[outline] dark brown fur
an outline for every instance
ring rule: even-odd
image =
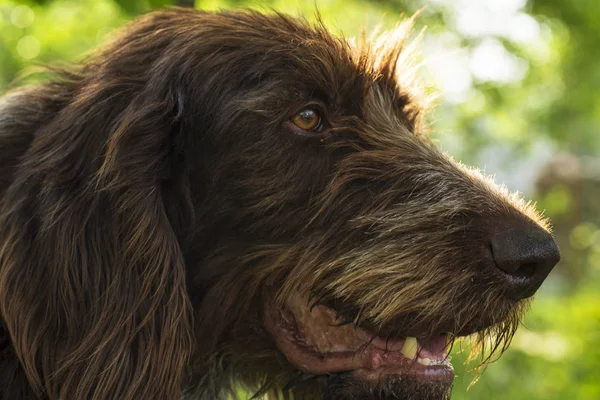
[[[0,400],[176,399],[181,398],[220,399],[239,384],[252,390],[275,393],[294,381],[296,398],[386,398],[405,385],[416,399],[446,395],[420,393],[418,385],[384,383],[378,388],[366,387],[342,374],[303,381],[301,375],[276,348],[263,325],[262,311],[269,303],[283,306],[291,292],[334,307],[342,316],[385,334],[451,332],[457,336],[475,332],[502,347],[513,335],[525,304],[504,299],[502,283],[483,264],[487,249],[482,239],[511,220],[544,223],[534,210],[481,175],[440,153],[423,133],[422,112],[410,74],[410,51],[401,51],[410,21],[388,36],[355,46],[328,33],[320,23],[314,26],[282,15],[232,12],[213,14],[175,8],[142,17],[81,66],[59,73],[52,82],[15,91],[0,101]],[[299,138],[283,124],[293,113],[312,101],[322,104],[332,127],[322,136]]]

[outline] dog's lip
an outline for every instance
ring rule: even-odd
[[[439,320],[435,321],[435,328],[432,328],[432,321],[423,318],[422,314],[417,311],[402,313],[389,321],[382,327],[378,324],[366,319],[360,320],[359,325],[362,329],[371,332],[376,332],[380,335],[385,337],[394,336],[401,332],[403,336],[424,337],[432,337],[444,335],[448,335],[456,338],[469,336],[485,330],[490,327],[502,321],[504,319],[483,319],[479,317],[461,325],[457,326],[453,318],[451,313],[441,316]],[[351,304],[336,301],[324,304],[329,308],[333,309],[340,315],[343,321],[353,321],[352,315],[356,315],[360,314],[360,307],[356,307]],[[345,310],[344,314],[339,313],[338,309]]]
[[[403,354],[402,349],[405,343],[405,338],[390,339],[351,325],[337,326],[331,323],[322,330],[297,325],[304,323],[320,324],[311,319],[315,314],[331,322],[335,317],[335,312],[325,306],[305,307],[295,310],[300,316],[289,309],[275,306],[271,303],[264,308],[264,323],[279,350],[295,367],[304,372],[316,375],[323,375],[341,372],[350,372],[356,377],[362,380],[376,382],[383,377],[393,375],[412,376],[423,380],[444,382],[451,384],[454,374],[447,352],[448,339],[446,335],[430,338],[419,338],[419,345],[412,359]]]

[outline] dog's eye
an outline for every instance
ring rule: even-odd
[[[311,108],[307,108],[302,110],[293,116],[292,116],[291,120],[294,125],[303,130],[312,132],[317,131],[321,128],[321,117],[319,113],[315,110]]]

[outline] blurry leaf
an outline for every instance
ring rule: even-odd
[[[177,1],[169,0],[148,0],[149,4],[152,9],[163,8],[169,6],[176,5],[178,5],[174,3],[178,3]]]
[[[195,1],[193,0],[177,0],[173,1],[173,3],[174,5],[182,7],[186,7],[193,8],[195,5]]]
[[[148,3],[143,0],[115,0],[117,4],[123,8],[127,13],[132,14],[139,14],[148,9]]]
[[[545,196],[542,202],[540,202],[540,206],[544,209],[546,214],[551,217],[556,217],[564,214],[568,211],[572,204],[572,200],[570,191],[568,187],[560,184],[558,185],[554,185]]]
[[[571,231],[570,236],[570,240],[571,246],[575,249],[580,250],[584,250],[590,247],[595,243],[596,237],[600,236],[600,232],[594,224],[590,223],[585,223],[577,226]]]

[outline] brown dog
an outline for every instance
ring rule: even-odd
[[[442,154],[423,133],[422,110],[412,83],[404,78],[410,53],[401,50],[410,21],[388,36],[355,46],[317,26],[285,16],[243,12],[206,13],[174,8],[142,17],[85,64],[58,73],[52,82],[15,91],[0,100],[0,398],[4,400],[40,399],[69,400],[221,399],[242,386],[256,392],[297,399],[447,399],[454,377],[446,352],[454,338],[473,334],[503,350],[512,336],[528,301],[560,257],[545,222],[534,209],[478,173]]]

